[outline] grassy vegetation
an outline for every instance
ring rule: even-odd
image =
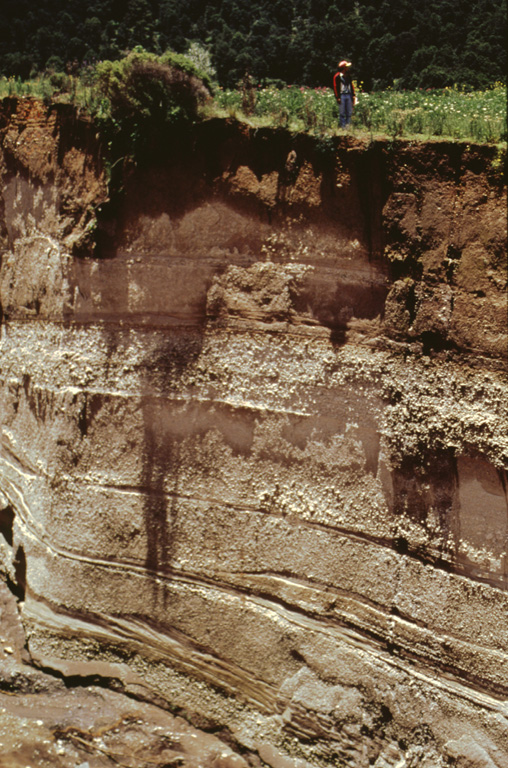
[[[497,83],[487,90],[466,92],[457,88],[432,89],[409,91],[389,90],[367,93],[357,88],[358,99],[350,131],[357,136],[425,139],[437,137],[447,139],[494,143],[507,142],[506,85]],[[268,126],[285,127],[292,131],[308,131],[321,135],[332,135],[340,132],[337,105],[331,88],[310,88],[297,86],[277,87],[259,87],[247,79],[240,88],[233,90],[217,88],[200,113],[206,116],[232,116],[256,126]],[[45,74],[28,81],[11,78],[0,78],[0,96],[35,96],[47,102],[57,101],[74,103],[78,108],[100,119],[106,118],[111,114],[112,103],[97,79],[97,72],[103,65],[83,69],[76,75],[59,73]]]
[[[507,140],[506,85],[497,82],[490,90],[467,92],[454,88],[407,91],[387,90],[368,94],[357,89],[358,102],[356,106],[350,131],[357,134],[384,135],[392,138],[403,137],[431,138],[436,137],[499,143]],[[258,88],[245,86],[239,90],[218,90],[214,103],[226,114],[246,118],[254,124],[268,124],[321,133],[339,132],[338,108],[332,89],[291,86],[280,89],[274,87]]]
[[[46,73],[27,80],[15,77],[0,77],[0,98],[11,97],[32,97],[40,99],[47,104],[54,102],[71,103],[89,114],[94,115],[107,108],[102,95],[96,87],[95,69],[90,68],[81,70],[79,75],[67,74],[60,72]]]

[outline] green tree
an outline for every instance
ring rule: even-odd
[[[98,89],[106,99],[102,112],[102,118],[121,153],[128,152],[139,156],[152,145],[157,144],[168,127],[197,120],[199,107],[210,94],[210,84],[206,75],[201,75],[191,61],[182,56],[169,51],[159,57],[138,47],[120,61],[105,61],[98,64],[96,68]]]
[[[206,46],[221,84],[233,86],[247,70],[259,78],[277,78],[291,83],[321,85],[329,83],[338,58],[352,57],[357,78],[380,88],[392,85],[394,80],[402,87],[412,87],[415,82],[426,88],[436,82],[459,83],[473,87],[504,79],[506,72],[506,0],[426,0],[327,0],[216,0],[110,0],[68,0],[64,8],[59,0],[2,0],[0,14],[0,74],[27,76],[44,68],[51,57],[58,56],[64,64],[75,59],[81,61],[92,56],[114,60],[137,45],[157,54],[169,47],[183,54],[191,42]],[[428,60],[427,53],[434,46],[438,52],[436,60]]]

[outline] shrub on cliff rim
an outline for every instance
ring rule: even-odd
[[[197,119],[199,107],[211,96],[211,83],[207,75],[199,71],[188,58],[170,51],[158,56],[137,47],[120,61],[101,61],[96,68],[96,86],[103,99],[98,116],[120,141],[123,151],[131,151],[135,154],[153,144],[168,126],[188,123]]]

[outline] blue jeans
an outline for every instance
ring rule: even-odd
[[[349,94],[342,94],[341,96],[339,109],[340,117],[340,124],[343,128],[347,126],[351,121],[353,106],[352,96]]]

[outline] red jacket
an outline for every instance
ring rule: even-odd
[[[340,78],[342,74],[345,82],[350,88],[351,96],[354,102],[355,94],[354,86],[350,76],[347,72],[345,73],[339,71],[334,75],[333,82],[333,86],[335,95],[337,100],[340,101]]]

